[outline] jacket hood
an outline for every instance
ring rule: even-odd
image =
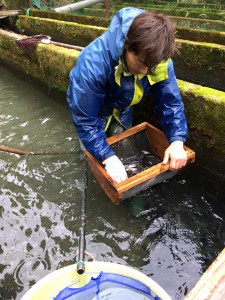
[[[126,36],[129,28],[131,24],[135,17],[136,17],[143,12],[145,11],[137,8],[127,7],[126,7],[117,12],[113,18],[107,31],[104,35],[108,43],[108,48],[110,52],[112,57],[114,60],[118,60],[118,58],[121,54],[124,46]]]

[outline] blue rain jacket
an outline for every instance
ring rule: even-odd
[[[104,34],[96,39],[83,50],[79,56],[74,67],[70,73],[67,97],[68,106],[79,137],[87,150],[95,156],[98,160],[102,161],[115,154],[106,141],[106,134],[104,130],[108,118],[112,113],[114,108],[118,109],[120,121],[126,129],[132,125],[132,106],[130,106],[134,95],[134,76],[121,76],[119,86],[115,80],[115,69],[118,65],[119,59],[122,54],[126,35],[133,19],[144,11],[136,8],[123,8],[114,16],[108,29]],[[138,82],[145,94],[150,91],[154,96],[155,100],[155,110],[159,118],[160,123],[167,138],[170,143],[174,141],[185,141],[187,136],[187,127],[183,104],[176,80],[172,60],[170,59],[167,65],[167,78],[157,82],[151,81],[145,76]]]

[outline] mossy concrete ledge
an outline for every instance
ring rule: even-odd
[[[99,26],[97,27],[107,28],[110,23],[110,19],[106,20],[105,18],[86,16],[82,16],[73,14],[59,13],[48,11],[44,11],[30,10],[30,16],[42,19],[46,19],[59,20],[59,21],[77,23],[90,26]],[[214,30],[202,30],[190,28],[186,28],[185,26],[176,26],[177,37],[181,38],[181,39],[201,42],[214,43],[222,45],[225,45],[225,32],[218,32]],[[28,23],[27,17],[23,16],[26,18],[26,23],[24,29],[25,30],[30,29]],[[23,24],[25,21],[21,21],[21,29]],[[221,22],[224,23],[225,27],[225,22]]]
[[[193,41],[209,43],[213,43],[223,45],[225,45],[225,34],[224,32],[220,32],[209,30],[202,30],[190,28],[180,27],[182,26],[176,26],[176,36],[181,39]]]
[[[97,17],[81,15],[66,13],[62,13],[51,11],[35,10],[31,9],[29,15],[33,17],[44,18],[53,19],[62,21],[78,23],[82,24],[98,26],[103,27],[108,27],[111,21],[111,19],[107,19],[102,17]]]
[[[178,85],[184,101],[186,114],[189,126],[189,134],[188,143],[201,154],[201,159],[207,166],[216,161],[220,161],[222,164],[217,164],[217,171],[225,175],[225,109],[225,92],[224,92],[179,80],[178,81]]]
[[[221,45],[199,42],[178,39],[177,42],[179,53],[174,56],[173,59],[175,67],[176,74],[178,78],[184,80],[220,90],[225,92],[225,86],[224,82],[225,74],[225,46]]]
[[[103,27],[108,27],[111,21],[111,17],[107,19],[104,17],[89,16],[81,15],[66,13],[59,13],[52,11],[47,11],[32,9],[29,13],[30,16],[35,17],[52,19],[56,19],[61,21],[65,21],[79,23],[89,25],[93,25]],[[170,18],[176,26],[192,28],[199,29],[219,31],[224,32],[225,30],[225,22],[217,20],[213,20],[197,18],[191,18],[183,17],[175,16],[177,17],[170,16]]]
[[[178,78],[199,84],[202,84],[214,88],[225,91],[224,79],[225,75],[225,46],[211,43],[195,42],[179,39],[177,42],[180,49],[180,55],[176,55],[174,59],[176,71]],[[51,35],[53,41],[58,41],[79,46],[86,46],[96,38],[107,30],[106,28],[100,27],[61,21],[42,18],[20,16],[17,23],[18,29],[23,30],[25,34],[32,35],[43,33],[41,34]]]
[[[176,26],[192,28],[199,29],[219,31],[224,32],[225,30],[225,23],[224,21],[214,20],[204,19],[196,18],[192,18],[175,16],[171,16],[169,17],[175,25]]]
[[[149,5],[143,6],[145,5],[138,5],[138,7],[147,10],[152,11],[158,13],[162,13],[169,16],[177,16],[193,18],[200,18],[205,19],[216,20],[225,21],[225,14],[223,11],[211,12],[208,11],[203,9],[201,10],[197,10],[177,9],[178,8],[171,9],[166,7],[158,8],[150,7]],[[86,15],[93,16],[104,17],[105,15],[105,10],[103,9],[102,9],[85,8],[81,10],[82,13]],[[116,4],[109,12],[110,15],[113,16],[115,12],[122,8],[126,6],[126,5],[117,6]]]
[[[225,141],[224,137],[225,127],[225,92],[224,92],[179,80],[178,84],[185,103],[186,114],[190,131],[187,145],[194,149],[197,154],[197,161],[205,163],[204,165],[224,175],[225,167]],[[47,45],[39,43],[35,51],[31,52],[25,52],[17,47],[15,43],[15,39],[23,36],[12,33],[0,29],[0,59],[11,64],[17,68],[33,77],[38,79],[50,87],[65,92],[67,91],[69,73],[74,65],[80,53],[79,51],[59,47],[51,44]],[[143,121],[149,121],[152,123],[150,119],[151,114],[145,105],[143,115],[138,106],[134,106],[135,114]],[[152,101],[144,101],[143,104],[149,105]]]
[[[18,29],[21,29],[24,33],[28,35],[39,34],[45,34],[50,36],[54,41],[58,41],[66,43],[69,43],[74,45],[85,46],[104,33],[108,29],[101,27],[88,25],[62,21],[43,18],[20,16],[18,18],[17,25]]]
[[[39,43],[35,51],[30,52],[26,52],[20,49],[16,46],[15,39],[23,37],[14,33],[10,33],[1,29],[0,30],[0,58],[4,61],[11,64],[18,69],[35,78],[36,78],[45,83],[50,87],[65,92],[68,86],[68,76],[69,72],[74,65],[80,53],[79,51],[56,46],[51,44],[46,45],[46,44]]]

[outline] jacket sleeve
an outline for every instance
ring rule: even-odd
[[[106,141],[106,135],[103,128],[100,115],[101,106],[103,105],[105,97],[105,90],[106,74],[105,67],[99,58],[99,56],[95,58],[91,50],[86,54],[84,49],[80,55],[75,65],[70,74],[68,91],[67,92],[67,101],[70,112],[79,137],[87,150],[98,160],[102,161],[115,154]]]
[[[160,82],[153,85],[151,91],[154,97],[154,107],[157,115],[160,121],[163,131],[167,138],[169,143],[176,141],[181,141],[185,142],[187,137],[188,132],[186,118],[184,114],[184,105],[180,94],[175,75],[172,60],[170,60],[168,66],[168,79]]]

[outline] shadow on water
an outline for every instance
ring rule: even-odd
[[[85,181],[84,174],[84,162],[80,154],[76,134],[64,100],[60,102],[46,95],[29,82],[24,82],[20,75],[15,75],[0,66],[0,122],[1,128],[0,145],[33,151],[44,151],[53,150],[71,152],[71,154],[28,156],[17,155],[4,152],[0,152],[0,181],[1,185],[0,200],[1,237],[0,246],[0,291],[1,299],[20,299],[30,286],[52,271],[75,262],[81,221],[80,214],[81,210],[82,186]],[[136,198],[126,200],[118,206],[114,206],[101,189],[92,174],[88,173],[86,239],[88,252],[92,253],[97,260],[119,263],[137,268],[154,279],[158,283],[175,299],[182,299],[224,247],[225,229],[224,221],[225,217],[224,201],[225,189],[224,180],[199,167],[197,163],[192,165],[181,174],[139,194]]]

